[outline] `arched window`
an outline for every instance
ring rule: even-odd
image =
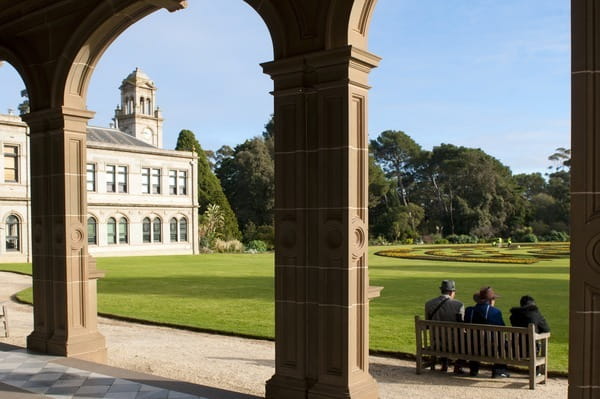
[[[177,242],[177,238],[178,223],[176,218],[172,218],[170,221],[170,241],[173,242]]]
[[[188,240],[187,235],[187,220],[186,218],[182,218],[179,222],[179,241],[180,241],[184,242]]]
[[[107,243],[110,244],[115,244],[117,243],[116,224],[116,220],[112,217],[108,219],[107,224]]]
[[[87,221],[88,241],[88,245],[97,245],[97,223],[94,217],[89,217]]]
[[[147,112],[145,112],[149,115],[152,115],[152,104],[150,98],[148,98],[147,100],[146,98]]]
[[[6,222],[6,251],[20,251],[20,223],[19,218],[15,215],[12,214],[7,217]]]
[[[119,244],[124,244],[128,243],[128,223],[126,218],[122,217],[119,221]]]
[[[145,101],[144,97],[140,97],[140,113],[145,113]]]
[[[145,217],[147,218],[144,218],[142,223],[143,233],[143,242],[146,243],[150,243],[151,241],[151,222],[150,218]]]
[[[157,217],[153,220],[152,224],[152,228],[153,232],[152,237],[152,242],[162,242],[162,237],[161,235],[162,231],[162,226],[161,219]]]

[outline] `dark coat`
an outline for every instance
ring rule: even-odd
[[[510,310],[511,314],[510,319],[511,325],[515,327],[527,327],[531,323],[535,324],[536,333],[541,333],[550,332],[550,328],[547,322],[535,304],[528,304],[522,307],[515,307]]]
[[[484,324],[504,326],[505,324],[503,320],[502,313],[498,308],[491,306],[488,302],[483,302],[476,305],[466,308],[465,313],[464,321],[467,323]]]

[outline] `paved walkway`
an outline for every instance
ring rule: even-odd
[[[0,399],[38,399],[47,397],[59,399],[90,398],[123,399],[168,399],[172,398],[243,399],[264,397],[264,382],[274,374],[274,346],[272,342],[198,333],[122,322],[100,318],[99,330],[107,338],[109,366],[65,358],[27,354],[24,349],[26,336],[32,331],[32,307],[9,302],[11,338],[0,338]],[[538,385],[534,391],[527,389],[528,381],[525,375],[516,375],[512,378],[500,380],[485,377],[490,371],[483,370],[480,377],[460,377],[446,373],[425,371],[422,375],[416,375],[414,362],[384,357],[370,356],[370,371],[379,383],[380,399],[491,397],[502,399],[525,398],[562,399],[567,398],[567,380],[551,378],[547,385]],[[0,272],[0,302],[30,285],[30,277]]]

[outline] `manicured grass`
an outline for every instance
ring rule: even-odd
[[[414,314],[424,315],[424,301],[439,295],[439,286],[442,279],[454,279],[457,285],[457,298],[468,306],[472,305],[472,294],[485,285],[492,285],[500,296],[495,304],[503,313],[505,323],[509,324],[510,308],[518,305],[520,297],[525,294],[533,295],[551,327],[549,369],[567,372],[568,346],[568,297],[569,259],[542,260],[535,264],[525,265],[449,262],[403,259],[376,256],[372,254],[382,248],[370,248],[369,267],[371,285],[380,285],[385,287],[380,298],[372,301],[370,310],[371,348],[414,353],[415,338],[414,333]]]
[[[211,254],[196,256],[97,258],[98,268],[107,272],[106,277],[99,281],[99,311],[142,319],[260,337],[272,338],[274,334],[273,275],[273,254]],[[535,298],[553,330],[550,345],[550,370],[567,371],[568,313],[568,258],[545,260],[529,265],[448,262],[382,257],[373,255],[383,247],[371,247],[369,251],[370,284],[385,286],[381,296],[371,301],[370,318],[370,348],[376,350],[415,353],[414,314],[423,315],[423,302],[439,294],[439,284],[442,279],[454,279],[457,284],[457,297],[469,307],[472,294],[484,285],[492,285],[501,296],[495,305],[502,310],[507,324],[510,307],[517,306],[521,295],[530,294]],[[28,266],[0,264],[0,270],[27,271]],[[31,291],[23,293],[22,298],[31,300]]]

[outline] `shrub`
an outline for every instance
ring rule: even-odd
[[[478,243],[478,239],[476,236],[461,234],[462,235],[451,234],[446,237],[449,243],[456,244],[473,244]]]
[[[378,246],[386,246],[391,244],[386,240],[386,238],[380,235],[375,238],[376,239],[372,239],[369,241],[369,245]]]
[[[255,240],[263,241],[266,245],[268,250],[274,249],[275,236],[274,229],[273,225],[262,225],[257,228]]]
[[[568,242],[570,239],[569,234],[565,232],[561,231],[552,230],[549,234],[542,237],[543,242],[544,241],[551,241],[564,242]]]
[[[538,242],[538,239],[536,235],[532,233],[527,234],[523,235],[519,241],[522,242],[529,242],[534,243]]]
[[[274,249],[275,236],[274,235],[274,226],[270,225],[262,225],[258,227],[251,221],[246,224],[244,231],[244,242],[249,243],[254,240],[263,241],[266,245],[268,250]]]
[[[263,252],[267,251],[267,245],[264,241],[260,240],[251,240],[246,246],[247,250],[252,251],[259,252]]]
[[[449,244],[449,241],[447,239],[443,238],[438,238],[432,243],[437,244]]]
[[[214,243],[214,247],[213,247],[215,251],[220,253],[231,252],[243,252],[244,248],[243,244],[237,240],[231,240],[227,241],[216,238]]]

